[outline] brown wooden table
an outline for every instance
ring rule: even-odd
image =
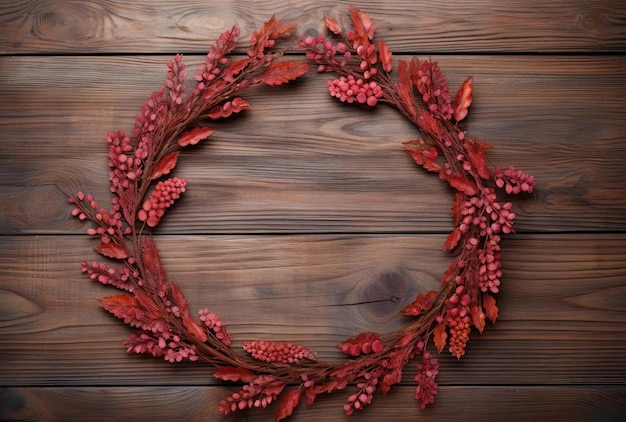
[[[462,361],[442,354],[437,404],[423,412],[413,399],[415,370],[408,370],[402,384],[351,419],[343,416],[344,393],[319,399],[313,408],[300,407],[291,420],[435,421],[450,420],[616,421],[626,419],[626,45],[626,6],[619,0],[575,1],[298,1],[5,1],[0,1],[0,409],[0,420],[58,421],[161,420],[272,420],[275,409],[219,417],[216,403],[236,387],[216,382],[206,365],[172,365],[158,359],[126,353],[120,343],[131,331],[97,305],[96,299],[116,292],[89,280],[80,273],[80,261],[95,259],[84,226],[70,217],[65,195],[80,190],[91,192],[104,203],[108,197],[105,132],[131,128],[144,99],[163,82],[166,60],[182,52],[192,73],[218,35],[235,23],[243,30],[238,52],[243,53],[252,30],[273,15],[299,25],[300,34],[322,31],[325,12],[346,18],[349,3],[366,11],[398,58],[422,57],[437,60],[455,88],[469,75],[474,75],[474,101],[466,126],[472,135],[495,145],[488,158],[496,165],[512,164],[537,176],[537,188],[531,197],[515,201],[517,234],[504,239],[500,321],[482,334],[474,333]],[[162,224],[156,237],[170,278],[182,284],[194,310],[206,306],[223,317],[237,345],[254,337],[305,343],[323,359],[339,356],[333,345],[364,330],[388,332],[403,322],[398,311],[420,292],[435,288],[450,259],[440,248],[450,228],[451,193],[443,182],[419,169],[400,144],[417,136],[415,130],[392,109],[364,110],[338,103],[326,93],[326,76],[312,73],[288,87],[257,89],[245,95],[253,107],[233,122],[218,123],[211,141],[183,154],[176,174],[189,180],[188,191]]]

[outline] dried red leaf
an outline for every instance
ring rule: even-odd
[[[457,92],[455,100],[452,106],[453,108],[453,116],[456,121],[461,121],[466,117],[468,113],[468,109],[472,102],[473,80],[472,75],[466,79]]]
[[[455,273],[458,267],[458,261],[453,261],[450,265],[449,267],[443,275],[441,284],[442,286],[448,283],[453,280],[453,276]]]
[[[463,217],[462,213],[463,205],[465,201],[465,196],[462,192],[456,191],[455,192],[451,213],[453,219],[453,223],[455,226],[459,224]]]
[[[352,6],[351,5],[349,9],[354,29],[358,39],[364,39],[373,40],[375,32],[375,28],[371,20],[365,13],[358,9]]]
[[[159,253],[151,236],[144,236],[142,239],[142,244],[141,259],[144,264],[145,276],[151,284],[155,286],[160,291],[165,291],[166,280],[165,277],[165,271],[161,263]]]
[[[237,61],[231,62],[227,68],[223,70],[223,79],[229,82],[233,82],[235,76],[239,74],[249,63],[249,59],[242,59]]]
[[[138,303],[137,299],[133,296],[128,294],[122,294],[118,295],[114,295],[105,297],[98,300],[102,307],[117,317],[121,319],[126,318],[126,312],[128,308],[133,307],[137,307]]]
[[[121,245],[111,242],[107,243],[102,243],[94,248],[95,251],[109,258],[118,259],[123,259],[127,258],[131,255],[128,250],[124,245]]]
[[[221,380],[228,381],[241,381],[247,383],[253,380],[256,376],[253,372],[245,368],[241,367],[221,367],[212,373],[215,377]]]
[[[241,97],[237,97],[232,100],[228,101],[224,103],[216,106],[207,114],[207,117],[214,119],[222,118],[226,118],[234,113],[238,113],[244,110],[249,108],[249,103]]]
[[[471,307],[471,311],[472,323],[479,331],[482,335],[485,325],[485,314],[480,306],[475,305]]]
[[[466,151],[469,159],[471,163],[476,170],[479,176],[484,179],[489,179],[490,175],[486,162],[486,158],[484,152],[484,147],[489,147],[492,145],[478,142],[474,139],[470,139],[464,142],[464,148]]]
[[[478,188],[475,183],[469,180],[465,177],[459,174],[454,174],[446,177],[446,179],[450,185],[458,191],[462,192],[469,196],[477,195],[478,191]]]
[[[392,71],[392,53],[387,44],[383,40],[379,40],[378,47],[379,60],[380,60],[383,70],[388,73]]]
[[[419,140],[413,140],[404,143],[405,148],[409,151],[411,155],[418,165],[420,165],[428,171],[437,172],[441,171],[440,165],[436,161],[438,154],[436,147],[429,147]]]
[[[207,127],[196,127],[185,132],[178,138],[177,142],[179,146],[184,147],[190,145],[194,145],[211,135],[215,130],[215,129]]]
[[[307,388],[305,391],[305,395],[307,402],[307,406],[311,406],[313,405],[315,400],[318,393],[316,389],[317,388]]]
[[[172,298],[174,302],[179,309],[181,316],[189,316],[189,309],[188,304],[183,292],[180,288],[176,283],[172,282],[170,285],[170,290]]]
[[[441,353],[445,347],[447,338],[446,328],[443,323],[439,323],[435,328],[433,332],[433,338],[434,344],[438,352]]]
[[[277,422],[287,418],[293,414],[293,410],[297,407],[300,401],[301,394],[300,389],[296,388],[290,390],[283,394],[283,397],[280,403],[276,413],[276,420]]]
[[[198,324],[193,318],[188,315],[184,315],[182,319],[183,325],[188,332],[198,341],[203,343],[208,340],[208,335],[206,331],[206,328]]]
[[[482,293],[482,304],[484,308],[486,316],[490,319],[492,323],[495,323],[498,317],[499,310],[496,305],[496,301],[494,297],[486,293]]]
[[[396,89],[404,107],[406,107],[408,114],[413,118],[417,117],[417,112],[415,108],[412,83],[409,72],[409,64],[404,60],[400,60],[398,63],[398,82],[396,85]]]
[[[325,15],[325,26],[332,32],[337,35],[341,35],[342,34],[342,30],[339,24],[339,23],[336,19],[331,17],[327,15]]]
[[[446,240],[444,244],[444,250],[453,250],[457,245],[460,239],[462,234],[461,230],[457,227],[455,227],[455,228],[449,235]]]
[[[176,165],[179,154],[179,150],[169,154],[163,157],[159,162],[155,164],[152,170],[151,179],[153,180],[158,178],[169,173]]]
[[[273,62],[259,77],[260,82],[273,86],[282,84],[294,80],[308,72],[310,65],[302,62]]]

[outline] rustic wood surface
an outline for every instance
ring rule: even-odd
[[[219,417],[215,406],[234,386],[215,381],[206,365],[172,365],[154,358],[126,354],[120,342],[130,331],[98,306],[96,299],[115,292],[89,280],[80,273],[80,261],[95,258],[84,226],[70,217],[65,195],[80,190],[91,192],[104,203],[108,197],[105,132],[131,128],[144,99],[163,81],[166,60],[179,51],[192,70],[218,35],[235,23],[242,28],[240,55],[251,32],[272,15],[299,25],[300,34],[320,32],[325,12],[345,17],[349,3],[366,10],[398,58],[433,57],[456,87],[471,73],[475,82],[474,102],[466,125],[471,134],[495,145],[488,158],[496,165],[513,164],[535,175],[538,185],[532,196],[515,201],[518,234],[505,238],[500,320],[481,335],[474,333],[461,362],[442,354],[438,403],[422,412],[413,399],[415,370],[408,369],[402,384],[350,419],[342,415],[343,394],[321,398],[312,408],[300,407],[291,420],[428,421],[457,420],[626,421],[626,77],[626,8],[621,1],[494,1],[221,1],[0,1],[0,420],[56,421],[93,420],[267,421],[273,419],[274,409]],[[417,168],[400,144],[416,136],[415,130],[391,109],[364,110],[336,103],[325,92],[326,76],[312,73],[288,87],[258,89],[246,95],[253,107],[234,121],[219,122],[211,141],[183,153],[176,175],[187,178],[190,187],[159,229],[156,240],[171,278],[181,283],[194,309],[208,306],[228,324],[236,346],[253,337],[303,342],[326,360],[340,357],[333,344],[364,330],[390,331],[403,322],[398,312],[418,293],[435,288],[450,259],[440,249],[449,229],[450,192],[441,181]]]

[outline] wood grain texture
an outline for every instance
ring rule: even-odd
[[[218,129],[209,141],[184,154],[176,173],[188,179],[191,187],[162,230],[175,233],[324,232],[441,232],[450,230],[450,193],[444,183],[418,169],[400,143],[419,135],[399,114],[388,108],[361,110],[332,100],[325,90],[327,76],[312,73],[294,86],[258,89],[245,96],[253,106],[232,125],[227,122],[209,122]],[[435,56],[455,87],[469,74],[475,75],[475,98],[466,126],[472,135],[495,146],[488,154],[494,165],[514,164],[536,176],[537,192],[520,202],[518,231],[623,230],[626,223],[626,170],[623,165],[626,160],[626,65],[626,57],[530,56],[483,56],[479,59],[463,56]],[[64,57],[54,60],[36,57],[0,58],[0,67],[13,70],[0,73],[0,92],[13,101],[0,103],[0,195],[0,233],[81,233],[83,226],[70,218],[62,195],[81,190],[91,192],[104,204],[109,199],[104,136],[108,130],[132,129],[134,117],[145,100],[163,78],[167,57]],[[612,92],[613,101],[607,103],[598,92]],[[188,56],[190,70],[202,59]]]
[[[329,419],[327,420],[350,422],[359,421],[436,422],[444,420],[462,420],[466,418],[468,409],[474,409],[472,416],[486,422],[499,422],[505,420],[524,422],[560,420],[566,415],[568,421],[612,422],[621,420],[626,411],[626,389],[622,387],[603,389],[592,387],[562,387],[557,391],[543,387],[510,386],[506,387],[441,387],[437,404],[426,411],[420,410],[417,404],[410,402],[414,392],[414,387],[397,386],[384,399],[377,396],[367,409],[349,418],[340,413],[345,398],[337,396],[319,399],[313,408],[300,407],[289,420],[295,422]],[[259,422],[272,420],[276,406],[271,404],[266,410],[246,412],[225,417],[216,416],[217,404],[221,398],[230,393],[228,389],[216,387],[123,387],[107,388],[93,387],[39,388],[0,388],[0,399],[13,403],[10,408],[0,409],[0,417],[4,420],[38,421],[65,421],[78,419],[91,422],[113,420],[123,414],[126,420],[139,421],[152,421],[156,419],[188,422],[214,420]],[[137,402],[146,404],[141,409],[136,406]]]
[[[236,23],[242,29],[237,54],[244,54],[251,33],[272,15],[299,25],[299,35],[322,32],[325,12],[346,20],[348,4],[367,11],[398,60],[416,55],[437,60],[455,88],[471,73],[475,83],[474,100],[467,123],[468,134],[495,145],[487,154],[495,166],[512,164],[537,176],[536,193],[515,202],[518,233],[503,240],[504,273],[499,323],[473,335],[461,362],[442,354],[437,404],[423,412],[413,400],[416,368],[408,365],[401,384],[356,417],[345,418],[341,408],[348,393],[319,398],[313,408],[299,408],[291,420],[426,421],[626,421],[626,86],[626,6],[622,0],[501,2],[496,0],[430,1],[234,1],[0,0],[0,357],[0,421],[205,420],[272,421],[276,409],[216,417],[217,402],[238,387],[214,380],[207,365],[173,365],[157,359],[126,353],[120,342],[132,331],[98,306],[96,299],[116,292],[81,275],[80,261],[96,259],[83,224],[70,218],[65,196],[78,190],[93,192],[104,206],[108,199],[105,132],[130,128],[145,99],[164,79],[167,59],[180,51],[192,72],[218,35]],[[211,123],[217,130],[210,141],[184,152],[175,173],[188,179],[190,188],[165,220],[156,238],[170,278],[181,284],[194,310],[208,306],[228,324],[237,348],[247,339],[266,338],[306,343],[322,359],[339,359],[335,344],[364,330],[389,332],[404,322],[397,312],[417,294],[437,287],[450,258],[440,251],[449,228],[450,191],[440,181],[417,168],[400,144],[417,136],[415,129],[390,109],[365,110],[337,103],[326,94],[326,76],[312,73],[293,85],[254,90],[245,96],[253,106],[235,120]],[[304,60],[296,48],[290,58]]]
[[[376,22],[381,36],[398,52],[434,52],[453,51],[480,52],[623,51],[626,47],[626,7],[620,0],[603,0],[591,2],[555,1],[548,3],[538,0],[504,3],[497,0],[466,1],[461,4],[442,1],[328,1],[206,2],[137,1],[121,2],[111,0],[83,1],[26,0],[18,2],[4,1],[0,4],[0,53],[20,54],[55,53],[144,53],[170,51],[193,52],[203,51],[221,33],[236,24],[243,29],[241,39],[246,41],[250,38],[252,29],[259,27],[274,14],[280,19],[299,25],[301,33],[315,34],[323,30],[323,17],[328,13],[343,18],[348,5],[354,5],[362,9]]]
[[[195,236],[159,236],[157,240],[170,279],[182,285],[193,310],[208,307],[225,321],[237,347],[245,340],[269,337],[306,344],[324,360],[341,358],[334,345],[362,331],[390,332],[404,322],[399,311],[418,294],[437,288],[450,259],[439,250],[445,236]],[[498,299],[501,308],[500,321],[480,335],[475,334],[461,364],[446,354],[442,357],[439,381],[442,385],[527,384],[584,384],[592,377],[595,383],[618,384],[626,378],[626,355],[615,351],[626,348],[626,267],[625,236],[603,235],[518,236],[505,242],[504,270],[506,282]],[[198,371],[196,365],[172,365],[163,361],[125,353],[119,341],[132,332],[99,307],[95,299],[117,292],[81,276],[78,262],[98,258],[89,252],[90,240],[68,236],[46,236],[35,238],[19,236],[7,238],[0,252],[0,296],[4,304],[0,313],[0,352],[7,367],[0,373],[0,385],[96,385],[178,385],[215,383],[207,369]],[[416,374],[409,368],[407,382]]]

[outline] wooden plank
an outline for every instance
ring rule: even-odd
[[[420,293],[436,288],[450,258],[439,252],[445,236],[306,236],[161,236],[156,239],[170,278],[182,286],[193,310],[207,307],[221,315],[239,348],[243,340],[261,338],[292,341],[308,345],[322,359],[340,359],[334,345],[362,331],[390,332],[404,322],[399,310]],[[481,385],[622,384],[626,376],[626,251],[625,235],[568,235],[518,235],[505,241],[503,263],[505,275],[498,303],[501,308],[499,323],[488,326],[482,336],[475,333],[461,362],[442,354],[439,380],[442,385]],[[80,275],[79,261],[93,259],[86,236],[3,236],[0,253],[0,354],[3,358],[0,385],[11,386],[107,385],[205,385],[216,382],[203,365],[172,365],[158,359],[126,353],[119,342],[132,331],[97,306],[96,299],[116,292]],[[407,369],[406,382],[413,380],[415,369]]]
[[[511,386],[501,387],[440,386],[435,405],[421,411],[413,399],[415,387],[397,386],[384,398],[377,395],[370,406],[351,417],[344,416],[342,409],[347,392],[321,398],[309,409],[303,402],[289,420],[294,422],[316,420],[351,421],[356,417],[361,421],[392,420],[398,422],[420,421],[463,420],[471,408],[472,417],[486,422],[508,420],[536,422],[557,420],[607,422],[621,420],[626,413],[626,387],[583,386],[579,387],[562,386],[544,387]],[[4,402],[0,414],[3,421],[67,420],[106,421],[122,417],[126,420],[141,421],[163,420],[192,422],[209,420],[234,421],[244,419],[250,422],[272,420],[277,404],[270,405],[267,409],[255,409],[222,416],[217,411],[217,403],[231,391],[221,387],[158,387],[60,387],[0,388],[0,399]]]
[[[256,233],[440,232],[450,230],[449,208],[452,201],[444,183],[418,169],[400,143],[417,136],[416,131],[391,109],[364,110],[336,102],[326,94],[326,75],[311,74],[291,87],[261,88],[246,96],[253,106],[233,124],[214,121],[217,131],[209,142],[183,154],[176,174],[188,178],[190,189],[162,229],[164,233]],[[626,99],[626,56],[435,56],[455,87],[469,74],[475,75],[475,98],[467,125],[469,133],[496,146],[488,155],[495,165],[513,164],[537,176],[537,191],[518,205],[518,231],[623,231],[625,224],[626,149],[626,111],[621,105]],[[85,226],[71,219],[63,196],[80,189],[91,192],[104,204],[108,197],[105,132],[121,128],[131,131],[134,117],[147,96],[162,81],[166,57],[63,57],[53,60],[35,57],[0,57],[0,97],[12,99],[0,103],[0,233],[81,233]],[[203,58],[187,57],[190,70]],[[611,92],[612,102],[599,94]]]
[[[299,25],[301,33],[315,34],[323,30],[324,13],[347,19],[348,3],[363,9],[377,25],[379,35],[386,39],[396,51],[451,52],[480,52],[624,51],[626,34],[626,9],[620,0],[602,0],[587,4],[569,0],[553,1],[549,5],[539,0],[506,3],[496,0],[477,0],[460,2],[432,1],[340,2],[319,0],[315,1],[283,2],[279,1],[238,3],[229,2],[155,1],[116,2],[111,0],[85,2],[1,2],[0,11],[0,54],[77,53],[141,53],[171,51],[196,52],[202,50],[235,23],[242,28],[242,40],[248,40],[252,31],[272,16]],[[241,50],[247,47],[242,41]]]

